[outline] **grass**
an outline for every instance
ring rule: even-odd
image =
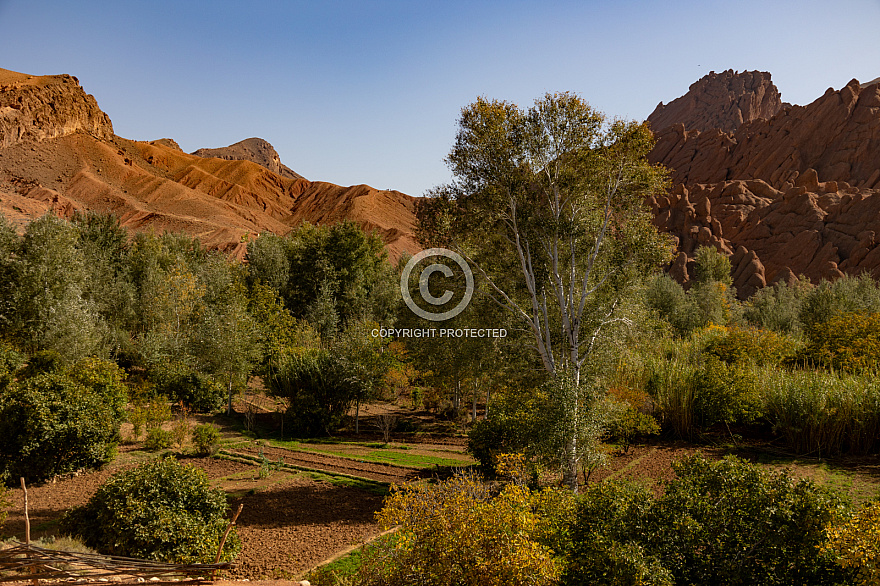
[[[324,454],[356,461],[391,464],[402,467],[418,469],[429,469],[435,467],[468,467],[475,463],[471,460],[459,459],[425,455],[404,453],[399,452],[411,449],[408,447],[400,448],[396,445],[388,444],[345,442],[346,446],[358,447],[379,448],[368,453],[355,455],[342,450],[327,448],[318,448],[313,446],[311,440],[308,445],[298,441],[267,440],[269,445],[302,452]],[[330,445],[338,445],[343,442],[338,442]]]

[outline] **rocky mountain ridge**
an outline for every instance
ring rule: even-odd
[[[247,242],[263,231],[284,234],[303,222],[328,223],[349,219],[384,236],[391,259],[420,250],[415,238],[414,198],[400,192],[378,190],[365,185],[344,187],[325,182],[308,181],[282,164],[273,146],[262,139],[248,139],[225,148],[196,151],[209,156],[184,153],[174,140],[166,138],[150,142],[128,140],[114,135],[110,119],[72,76],[31,76],[0,69],[0,212],[19,227],[49,211],[68,218],[78,209],[114,213],[125,227],[135,230],[182,231],[199,237],[204,244],[243,258]]]
[[[672,169],[674,187],[669,195],[650,199],[657,227],[674,235],[680,251],[669,272],[682,283],[687,283],[692,273],[694,252],[699,245],[711,245],[731,255],[735,285],[741,297],[747,297],[759,288],[781,279],[790,281],[802,274],[815,281],[868,271],[880,278],[880,251],[877,247],[880,230],[880,83],[861,84],[855,79],[839,90],[831,89],[808,106],[783,106],[769,118],[755,117],[742,123],[735,131],[690,129],[681,121],[652,115],[654,120],[665,119],[669,126],[654,129],[658,140],[649,158]],[[741,88],[755,87],[756,72],[742,72]],[[690,120],[720,119],[718,114],[690,111]],[[711,104],[711,100],[691,95],[687,103]],[[693,84],[690,91],[704,91],[710,84]],[[765,96],[776,90],[760,85]],[[761,101],[757,95],[749,103]]]

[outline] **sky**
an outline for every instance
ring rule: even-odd
[[[255,135],[272,142],[284,163],[307,178],[347,185],[365,183],[381,189],[395,189],[416,196],[452,178],[443,160],[453,144],[459,111],[478,97],[509,100],[524,108],[547,92],[574,91],[610,117],[644,120],[661,100],[666,103],[685,93],[689,85],[710,71],[768,70],[786,102],[805,104],[857,77],[862,82],[880,77],[880,0],[801,1],[588,1],[328,0],[312,1],[94,1],[0,0],[0,67],[34,75],[73,74],[111,118],[116,134],[136,141],[173,137],[185,151],[224,146]]]

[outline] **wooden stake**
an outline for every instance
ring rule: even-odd
[[[232,529],[236,524],[238,518],[243,509],[243,502],[238,508],[232,519],[228,525],[224,534],[220,542],[214,563],[216,564],[219,563],[224,545],[227,538]],[[212,573],[212,581],[216,574],[216,569]]]
[[[25,530],[25,542],[28,546],[30,543],[30,529],[28,509],[28,496],[24,477],[20,477],[21,486],[23,491],[24,497],[24,508]]]

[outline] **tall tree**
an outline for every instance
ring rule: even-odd
[[[446,160],[454,175],[453,183],[435,188],[417,208],[423,242],[450,247],[465,256],[486,280],[495,301],[515,315],[531,331],[531,339],[554,385],[560,408],[560,449],[564,482],[577,491],[577,467],[584,448],[578,443],[598,430],[591,412],[598,397],[593,384],[585,384],[581,378],[594,351],[615,325],[628,320],[623,310],[629,287],[648,269],[670,258],[670,245],[655,230],[642,199],[665,188],[665,172],[645,161],[654,139],[646,125],[616,120],[606,125],[604,116],[573,93],[548,94],[525,111],[508,102],[479,99],[462,110],[454,146]]]

